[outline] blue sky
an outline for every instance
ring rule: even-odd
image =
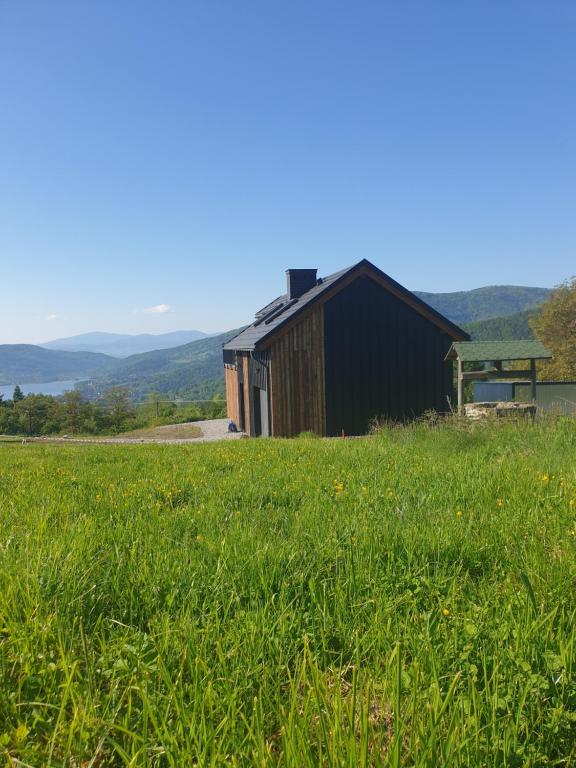
[[[572,0],[453,2],[449,0],[348,1],[130,0],[0,0],[0,247],[1,261],[0,343],[31,342],[87,331],[160,332],[182,328],[222,330],[248,322],[254,311],[283,290],[286,267],[317,267],[323,275],[366,257],[412,290],[449,291],[502,283],[551,286],[576,273],[576,3]]]

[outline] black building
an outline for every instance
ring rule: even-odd
[[[362,262],[325,278],[317,278],[315,269],[287,269],[287,291],[257,313],[253,323],[224,346],[228,416],[250,435],[294,436],[305,430],[322,435],[363,435],[374,418],[403,420],[415,417],[427,410],[446,411],[452,392],[452,364],[445,359],[453,341],[468,340],[466,333],[368,261]]]

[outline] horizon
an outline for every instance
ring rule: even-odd
[[[0,345],[24,345],[41,346],[60,341],[66,341],[77,338],[93,335],[125,336],[134,337],[142,336],[159,337],[177,333],[188,333],[195,332],[202,333],[207,337],[220,335],[243,326],[252,320],[256,310],[254,310],[250,318],[234,327],[212,331],[208,331],[198,328],[175,328],[171,330],[152,332],[139,332],[129,333],[105,330],[95,330],[83,331],[66,336],[60,336],[53,338],[36,341],[22,342],[4,342],[0,339]],[[436,295],[448,295],[460,293],[468,293],[485,289],[506,287],[553,290],[554,287],[514,284],[489,284],[463,291],[433,292],[422,291],[414,289],[413,293],[432,293]]]
[[[94,6],[61,0],[48,4],[24,0],[0,4],[0,70],[3,184],[0,188],[0,252],[6,265],[0,319],[0,343],[37,343],[93,332],[160,335],[184,328],[235,328],[246,323],[267,298],[283,292],[285,268],[315,266],[326,275],[366,257],[408,289],[430,293],[452,293],[497,285],[553,288],[572,276],[575,251],[576,103],[570,97],[576,77],[573,38],[576,6],[567,0],[545,5],[534,0],[466,6],[451,0],[440,6],[414,0],[401,4],[325,2],[272,6],[260,0],[243,7],[177,0],[166,11],[150,0],[120,4],[105,0]]]

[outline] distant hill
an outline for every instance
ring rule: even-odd
[[[41,346],[25,345],[0,345],[0,384],[32,383],[79,378],[92,380],[80,386],[86,395],[97,396],[113,386],[126,386],[136,400],[145,399],[148,393],[155,391],[166,397],[181,397],[187,399],[204,399],[225,391],[222,362],[222,344],[238,331],[230,331],[211,337],[196,331],[182,331],[157,336],[149,334],[134,336],[118,334],[94,333],[53,341]],[[529,315],[549,294],[549,289],[512,286],[492,286],[464,292],[437,294],[417,292],[418,295],[451,320],[463,326],[477,339],[531,338],[528,322]],[[126,356],[134,346],[160,345],[153,349]],[[204,336],[178,345],[183,334]],[[54,345],[69,346],[66,350],[55,349]],[[93,351],[108,349],[110,354]],[[90,351],[75,351],[79,346]]]
[[[220,335],[204,339],[179,347],[136,355],[121,361],[110,373],[99,377],[90,385],[82,384],[82,390],[96,397],[110,387],[119,385],[127,387],[135,400],[144,399],[149,392],[154,391],[169,398],[174,396],[190,399],[210,398],[217,393],[224,394],[224,380],[222,362],[222,344],[239,331],[230,331]],[[536,305],[545,299],[549,293],[547,289],[506,286],[496,286],[472,291],[449,294],[418,294],[454,321],[462,324],[476,339],[532,338],[526,321]],[[505,315],[470,323],[462,322],[461,317],[489,315],[498,308]],[[527,305],[531,308],[518,313],[515,307]]]
[[[463,324],[512,315],[531,309],[545,301],[550,293],[550,289],[534,287],[514,286],[488,286],[472,290],[450,293],[437,293],[413,292],[439,312],[457,324]]]
[[[87,378],[107,372],[118,362],[113,358],[103,354],[90,352],[74,352],[47,350],[41,347],[33,345],[0,345],[0,384],[31,383],[80,378]]]
[[[139,334],[135,335],[98,332],[92,332],[45,342],[39,346],[48,349],[70,351],[85,351],[98,352],[115,357],[127,357],[131,355],[156,350],[177,347],[208,336],[206,333],[197,330],[177,331],[161,334]]]
[[[471,323],[462,324],[463,329],[467,331],[471,336],[473,340],[481,341],[488,340],[508,340],[529,339],[533,338],[533,333],[528,320],[535,315],[536,309],[531,309],[508,316],[487,319]]]
[[[156,392],[166,397],[179,397],[187,399],[210,399],[217,393],[224,394],[224,382],[222,356],[222,345],[239,332],[239,328],[216,336],[204,338],[176,348],[154,351],[132,356],[123,360],[119,360],[113,370],[102,376],[95,377],[93,381],[80,385],[81,390],[88,396],[97,397],[113,386],[121,386],[129,388],[133,400],[144,400],[149,392]]]

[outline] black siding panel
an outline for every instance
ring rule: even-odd
[[[452,367],[444,359],[452,341],[450,337],[367,276],[358,278],[326,303],[324,308],[326,401],[327,431],[329,435],[365,433],[372,418],[383,418],[400,421],[415,417],[430,409],[442,412],[448,410],[447,396],[452,396]]]

